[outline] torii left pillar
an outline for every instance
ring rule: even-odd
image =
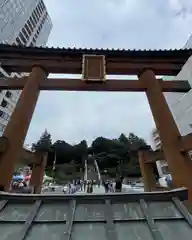
[[[41,193],[42,186],[43,182],[45,167],[47,162],[47,158],[48,154],[46,153],[37,152],[36,154],[35,152],[35,161],[36,161],[33,165],[32,170],[32,174],[30,184],[31,185],[33,189],[33,193],[37,194]]]
[[[32,68],[32,72],[28,78],[21,95],[19,100],[11,117],[4,132],[3,137],[7,139],[8,143],[8,146],[4,153],[1,153],[0,158],[0,191],[7,191],[9,190],[14,170],[15,164],[18,160],[18,158],[23,148],[23,144],[30,124],[32,117],[38,98],[40,92],[39,88],[39,84],[46,79],[48,74],[41,66],[35,66]]]
[[[149,151],[147,150],[140,150],[139,153],[139,158],[140,168],[144,184],[144,188],[145,192],[149,192],[156,188],[156,179],[155,175],[153,171],[153,164],[151,163],[146,163],[146,161],[148,161],[152,159],[152,157]]]

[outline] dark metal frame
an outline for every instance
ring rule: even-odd
[[[164,239],[155,223],[155,220],[182,220],[186,221],[191,228],[192,232],[192,218],[181,201],[186,200],[187,196],[187,189],[181,189],[179,190],[164,192],[141,193],[135,194],[112,194],[98,195],[92,194],[88,195],[32,195],[24,194],[20,195],[14,194],[8,194],[0,193],[0,213],[8,204],[15,203],[13,204],[31,203],[31,210],[27,216],[26,220],[14,220],[8,221],[0,219],[0,224],[11,223],[23,223],[23,227],[21,231],[13,238],[16,240],[22,240],[26,239],[26,237],[33,223],[45,223],[49,224],[54,223],[61,223],[66,224],[67,230],[63,234],[67,240],[71,240],[72,233],[73,229],[73,224],[78,223],[105,223],[106,235],[106,240],[117,240],[117,234],[116,230],[115,223],[132,222],[136,222],[140,221],[145,222],[148,226],[154,239],[155,240],[160,240]],[[49,203],[56,204],[61,203],[63,204],[68,203],[67,218],[66,220],[39,220],[35,219],[43,203]],[[92,220],[88,219],[87,220],[79,221],[75,220],[75,216],[77,205],[85,204],[95,204],[97,203],[104,204],[104,220],[96,219]],[[139,206],[144,217],[134,218],[132,217],[124,219],[116,219],[113,215],[112,204],[117,203],[123,204],[132,202],[133,203],[138,203],[138,207]],[[170,201],[181,214],[181,216],[177,217],[152,217],[150,211],[148,207],[148,202],[157,202],[155,201],[162,202]]]

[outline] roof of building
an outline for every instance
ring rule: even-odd
[[[44,239],[49,240],[58,239],[71,240],[69,239],[80,240],[88,239],[111,240],[137,239],[148,240],[179,240],[181,239],[190,240],[192,235],[192,218],[180,201],[185,200],[187,196],[187,190],[177,190],[179,191],[148,193],[126,194],[112,194],[98,195],[94,194],[84,195],[32,195],[0,194],[0,226],[1,240],[9,239],[20,240],[26,239],[29,240],[37,240]]]
[[[192,48],[182,49],[130,49],[116,49],[110,48],[112,49],[94,48],[76,48],[74,47],[70,48],[48,47],[25,46],[21,46],[5,44],[0,44],[0,51],[21,51],[25,52],[26,51],[30,51],[34,53],[42,53],[42,52],[50,54],[57,54],[59,53],[63,55],[77,56],[81,56],[83,54],[93,54],[104,55],[107,57],[136,57],[140,58],[145,57],[145,58],[156,57],[164,57],[168,58],[170,57],[172,58],[173,56],[178,57],[187,57],[191,56],[192,52]]]

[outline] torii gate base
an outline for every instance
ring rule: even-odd
[[[33,193],[37,194],[41,193],[42,186],[44,175],[44,171],[47,161],[47,153],[37,152],[36,154],[35,152],[36,161],[33,165],[32,170],[32,174],[30,183],[31,187],[32,185]]]
[[[129,57],[127,52],[127,60],[121,63],[126,56],[124,52],[113,58],[114,53],[110,54],[107,50],[100,58],[93,62],[93,55],[89,64],[85,60],[85,64],[88,70],[82,69],[83,75],[83,80],[89,80],[89,78],[95,81],[100,81],[100,84],[93,85],[99,91],[106,91],[108,86],[113,91],[118,91],[118,83],[111,83],[104,78],[106,69],[108,74],[116,74],[120,73],[120,69],[124,68],[123,74],[136,74],[143,69],[142,73],[138,76],[140,80],[130,83],[129,87],[134,91],[145,91],[150,105],[151,109],[163,146],[164,153],[176,187],[181,187],[186,186],[189,190],[189,200],[192,201],[192,183],[191,179],[192,173],[192,163],[186,153],[188,150],[181,136],[171,113],[162,92],[165,85],[162,81],[156,79],[155,74],[162,75],[171,74],[180,69],[181,64],[177,65],[174,57],[174,61],[169,64],[170,58],[170,54],[167,60],[162,57],[163,52],[159,54],[159,63],[157,58],[153,61],[154,54],[148,61],[146,56],[152,53],[142,53],[142,63],[139,64],[138,55],[131,52]],[[41,86],[49,86],[46,83],[47,74],[44,68],[53,70],[52,73],[63,73],[63,68],[66,72],[70,69],[74,69],[72,73],[79,73],[79,71],[82,55],[78,58],[72,53],[76,62],[73,66],[71,60],[65,65],[65,61],[68,61],[68,55],[65,59],[62,54],[57,50],[54,54],[47,57],[48,54],[47,49],[40,49],[37,58],[35,54],[39,49],[35,49],[31,56],[32,49],[29,54],[29,61],[24,61],[19,57],[23,54],[17,55],[18,60],[9,61],[12,65],[14,70],[19,69],[21,71],[29,70],[31,63],[34,67],[24,86],[21,96],[12,116],[5,130],[4,135],[8,140],[8,147],[0,157],[0,186],[4,191],[8,191],[11,181],[15,163],[22,149],[24,140],[32,117],[39,94],[39,90]],[[74,87],[75,82],[72,81],[71,85],[68,83],[62,84],[72,90],[76,89],[79,90],[91,89],[91,83],[87,84],[86,82],[78,83],[80,85]],[[148,190],[153,184],[152,176],[147,176],[150,172],[149,168],[147,173],[142,168],[142,161],[140,161],[142,170],[144,177],[148,183]],[[23,86],[23,81],[17,80],[17,87]],[[106,67],[103,55],[107,54],[109,58],[106,62]],[[63,89],[60,83],[56,83],[55,87]],[[34,66],[34,59],[36,59],[38,66]],[[123,88],[121,84],[121,90],[127,91],[127,87]],[[9,62],[6,57],[4,64],[8,64]],[[25,50],[25,57],[29,53]],[[185,53],[183,53],[181,61],[184,63],[182,58]],[[165,58],[169,54],[165,53]],[[101,83],[102,78],[105,83]],[[53,62],[50,60],[53,56]],[[156,68],[154,71],[150,68]],[[59,52],[58,57],[56,52]],[[191,142],[191,137],[188,142]],[[124,67],[127,66],[128,70]]]

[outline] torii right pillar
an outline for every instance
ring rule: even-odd
[[[147,69],[142,72],[139,77],[139,81],[145,82],[147,86],[146,94],[147,96],[157,129],[158,129],[163,148],[164,154],[168,163],[169,168],[172,175],[173,183],[176,187],[188,187],[188,200],[192,203],[192,183],[191,179],[192,173],[192,162],[189,157],[187,153],[185,155],[181,150],[181,141],[180,143],[181,136],[177,126],[172,115],[162,91],[160,84],[160,80],[156,79],[156,77],[153,70]]]

